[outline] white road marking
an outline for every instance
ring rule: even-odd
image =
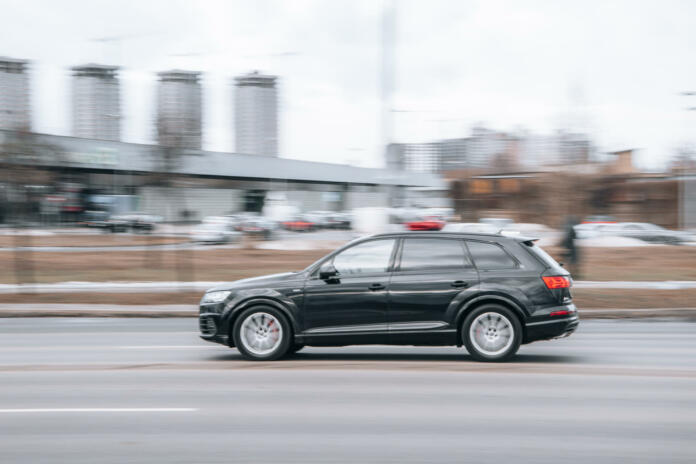
[[[116,348],[123,349],[132,349],[136,350],[141,349],[219,349],[219,346],[213,346],[191,345],[135,345],[133,346],[119,346]]]
[[[88,413],[121,412],[190,412],[197,411],[197,408],[19,408],[15,409],[0,409],[0,413]]]
[[[28,351],[30,352],[50,350],[55,351],[87,351],[124,350],[150,350],[193,349],[219,350],[226,348],[223,346],[180,345],[175,345],[169,346],[161,345],[125,346],[74,345],[54,346],[26,346],[22,347],[10,346],[4,346],[0,344],[0,349],[4,352],[21,352]]]

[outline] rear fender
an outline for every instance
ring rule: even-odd
[[[483,304],[499,304],[509,308],[515,312],[519,318],[523,328],[524,326],[524,322],[527,318],[526,312],[520,302],[512,298],[508,295],[503,295],[495,293],[484,293],[486,294],[481,294],[469,300],[461,306],[454,322],[454,327],[459,328],[464,319],[469,312],[475,308]]]

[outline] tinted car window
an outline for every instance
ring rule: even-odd
[[[525,242],[525,244],[531,252],[541,260],[546,266],[551,267],[559,267],[560,265],[554,258],[549,255],[546,251],[530,242]]]
[[[408,239],[404,240],[401,258],[400,270],[404,271],[463,268],[464,267],[472,267],[466,258],[461,241],[449,239]]]
[[[334,266],[341,275],[346,275],[366,273],[373,273],[386,272],[388,268],[395,240],[393,239],[386,239],[384,240],[376,240],[362,243],[347,249],[335,256],[333,262]]]
[[[516,263],[513,258],[508,255],[500,246],[493,244],[480,242],[468,241],[467,244],[472,257],[478,269],[483,270],[504,269],[508,269],[516,267]]]

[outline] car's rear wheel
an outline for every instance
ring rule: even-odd
[[[514,356],[520,346],[522,335],[521,323],[515,314],[507,308],[497,305],[485,305],[472,311],[466,318],[462,326],[461,335],[465,346],[470,355],[476,360],[489,362],[504,361]]]
[[[269,306],[255,306],[243,312],[236,320],[233,327],[233,337],[235,345],[244,357],[251,360],[263,361],[278,359],[287,353],[291,344],[292,335],[291,328],[285,316],[278,310]]]

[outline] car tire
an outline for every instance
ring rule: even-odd
[[[499,362],[508,360],[518,351],[522,338],[522,326],[516,314],[508,308],[493,304],[486,304],[471,311],[466,317],[461,328],[462,341],[471,357],[478,361],[489,362]]]
[[[270,306],[255,306],[244,311],[236,319],[233,325],[232,333],[235,346],[245,359],[259,361],[269,361],[278,359],[287,354],[293,337],[292,330],[284,314],[277,309]]]

